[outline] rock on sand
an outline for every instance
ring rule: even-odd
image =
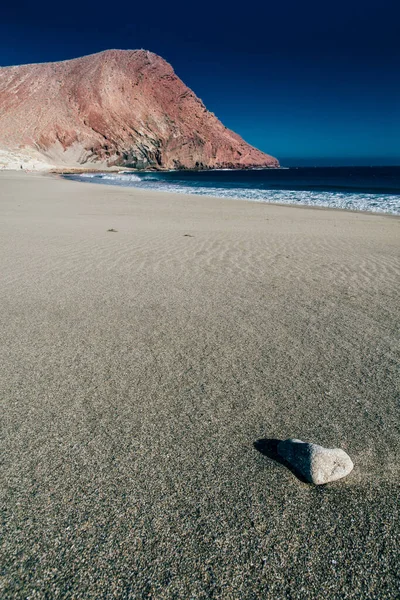
[[[278,443],[277,450],[279,455],[283,458],[300,474],[308,481],[317,485],[323,484],[341,479],[349,474],[352,470],[354,466],[351,459],[344,450],[337,448],[331,449],[325,448],[316,444],[304,442],[297,439],[289,439]]]

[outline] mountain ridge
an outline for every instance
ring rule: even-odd
[[[0,148],[4,151],[24,151],[55,166],[98,168],[118,167],[161,170],[176,169],[238,168],[279,167],[276,159],[247,144],[239,135],[226,128],[193,92],[175,73],[171,65],[161,57],[147,50],[119,50],[115,49],[63,61],[0,67]]]

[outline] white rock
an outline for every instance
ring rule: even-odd
[[[339,448],[330,449],[311,443],[304,442],[296,439],[289,439],[279,443],[277,447],[278,454],[284,459],[301,475],[308,481],[317,485],[323,484],[341,479],[349,474],[352,470],[354,466],[352,461],[346,452]]]

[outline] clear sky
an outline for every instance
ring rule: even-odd
[[[7,1],[0,10],[0,66],[67,59],[111,48],[144,48],[157,53],[170,62],[179,76],[227,126],[241,134],[247,141],[280,159],[282,164],[400,164],[400,2],[391,0],[284,1],[223,2],[204,0],[200,2],[105,2],[101,0],[57,2],[22,0],[18,2]]]

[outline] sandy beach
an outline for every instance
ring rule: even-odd
[[[83,184],[48,175],[1,172],[0,176],[1,334],[1,414],[2,598],[230,599],[235,600],[390,599],[398,597],[399,550],[398,499],[399,493],[400,219],[386,215],[301,208]],[[356,466],[348,478],[322,487],[305,484],[272,457],[273,440],[294,437],[347,451]]]

